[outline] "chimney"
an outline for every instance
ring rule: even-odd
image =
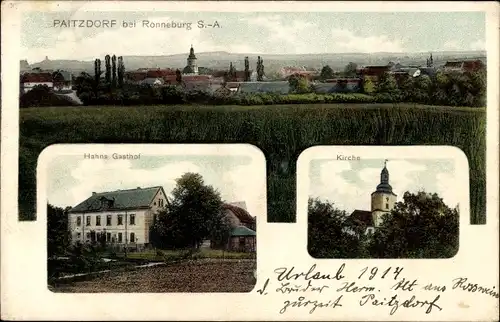
[[[93,197],[95,194],[96,196],[96,192],[92,192]]]

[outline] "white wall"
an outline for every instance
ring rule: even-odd
[[[127,234],[127,239],[130,244],[130,233],[135,233],[136,242],[139,244],[147,243],[149,240],[149,227],[146,226],[148,210],[131,210],[129,211],[108,211],[96,213],[91,213],[81,214],[73,213],[69,214],[69,224],[73,242],[86,240],[86,234],[93,229],[96,233],[105,231],[111,233],[111,237],[115,237],[115,241],[118,242],[118,233],[122,233],[122,243],[125,243],[125,231]],[[130,215],[135,213],[135,225],[130,225]],[[118,215],[123,215],[123,225],[118,225]],[[101,226],[96,226],[96,216],[100,216],[101,220]],[[107,216],[111,214],[111,225],[107,226]],[[91,221],[89,226],[86,225],[86,217],[90,217]],[[81,216],[81,225],[77,227],[77,218]],[[78,238],[78,233],[80,233],[80,238]],[[127,224],[125,221],[127,218]]]

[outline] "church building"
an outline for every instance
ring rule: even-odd
[[[197,57],[196,56],[194,52],[193,46],[191,44],[190,53],[187,59],[187,65],[183,70],[183,74],[188,75],[198,75]]]
[[[397,199],[397,195],[393,192],[392,187],[389,183],[389,172],[387,168],[387,160],[385,160],[384,167],[381,172],[380,177],[380,182],[377,186],[375,191],[371,195],[371,211],[361,210],[354,210],[350,217],[357,222],[366,226],[366,233],[370,234],[374,232],[374,230],[382,224],[382,217],[393,209]]]

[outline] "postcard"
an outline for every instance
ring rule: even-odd
[[[43,217],[47,219],[47,279],[49,290],[55,292],[110,293],[127,292],[156,293],[167,292],[250,292],[255,285],[257,239],[256,228],[257,217],[265,218],[265,160],[261,152],[252,146],[242,145],[55,145],[44,150],[38,162],[39,204],[46,200]],[[252,172],[252,178],[242,181],[241,175]]]
[[[1,135],[2,319],[258,320],[494,320],[498,315],[498,222],[499,8],[498,3],[312,2],[112,1],[12,1],[2,2],[2,130]]]

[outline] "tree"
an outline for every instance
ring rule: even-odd
[[[355,258],[366,257],[367,253],[364,249],[365,240],[366,238],[363,227],[356,225],[350,220],[345,211],[340,210],[332,203],[310,198],[308,202],[308,250],[310,255],[315,258]]]
[[[329,66],[327,65],[323,67],[320,73],[320,79],[323,80],[330,79],[334,77],[334,72],[332,68]]]
[[[173,197],[172,201],[168,203],[164,210],[159,212],[151,234],[152,241],[157,247],[176,248],[199,248],[204,239],[217,239],[219,243],[225,243],[224,239],[228,234],[230,227],[222,210],[222,201],[219,193],[211,186],[205,184],[201,175],[196,173],[186,173],[176,180],[176,186],[172,193]]]
[[[258,55],[257,66],[257,81],[263,81],[263,78],[265,74],[264,69],[263,59],[259,56]]]
[[[95,59],[94,66],[94,83],[96,94],[99,87],[101,72],[101,63],[100,59]]]
[[[301,75],[293,74],[295,75],[291,75],[288,79],[290,90],[292,93],[301,94],[309,93],[312,91],[311,87],[307,78]]]
[[[182,75],[180,70],[178,68],[176,71],[176,80],[177,84],[180,84],[178,85],[182,84]]]
[[[472,106],[481,107],[487,106],[486,105],[486,70],[482,69],[478,71],[465,73],[468,76],[471,87],[471,94],[474,96]]]
[[[64,209],[47,204],[47,245],[48,257],[52,257],[58,255],[64,255],[70,243],[70,234],[68,224],[68,209]]]
[[[121,57],[120,55],[118,58],[118,68],[117,72],[118,82],[118,87],[123,89],[125,70],[125,68],[122,55]]]
[[[432,90],[432,85],[433,87],[432,81],[429,76],[425,75],[422,75],[415,78],[414,79],[414,85],[412,98],[414,102],[420,103],[424,103],[424,104],[429,102],[429,97]]]
[[[377,93],[381,97],[387,98],[392,101],[396,101],[401,99],[401,94],[396,80],[393,74],[389,73],[383,73],[380,77],[377,88]]]
[[[365,77],[363,80],[362,89],[365,94],[372,94],[376,92],[376,87],[371,78]]]
[[[250,81],[250,77],[249,64],[249,58],[247,57],[245,57],[245,66],[244,77],[244,81],[246,82]]]
[[[115,88],[117,84],[117,62],[116,57],[114,54],[111,59],[112,63],[112,87]]]
[[[349,62],[346,66],[344,70],[344,73],[346,77],[351,77],[356,76],[357,70],[358,65],[352,62]]]
[[[107,84],[110,84],[111,82],[111,59],[110,55],[106,55],[105,58],[105,80]]]
[[[229,69],[229,77],[230,81],[236,81],[236,70],[233,65],[231,61]]]
[[[375,232],[369,246],[370,252],[373,257],[392,258],[449,258],[455,255],[458,250],[458,236],[459,218],[458,207],[452,209],[446,205],[442,199],[436,194],[421,192],[415,193],[406,192],[403,197],[403,201],[397,203],[392,211],[384,216],[382,224]]]

